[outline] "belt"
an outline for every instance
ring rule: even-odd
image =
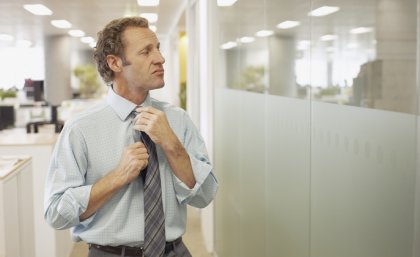
[[[115,254],[120,255],[124,252],[125,256],[136,256],[143,257],[143,247],[138,247],[118,246],[105,246],[94,244],[89,244],[89,248],[93,247],[94,248],[100,251]],[[165,249],[165,253],[171,252],[178,244],[182,242],[182,237],[179,237],[179,238],[175,240],[170,242],[166,242]]]

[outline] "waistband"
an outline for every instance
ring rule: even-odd
[[[126,256],[136,256],[143,257],[143,247],[138,247],[118,246],[106,246],[94,244],[89,244],[89,249],[92,247],[100,251],[120,255],[124,252]],[[167,253],[173,250],[178,244],[182,242],[182,237],[179,237],[179,238],[175,240],[170,242],[166,242],[165,249],[165,253]]]

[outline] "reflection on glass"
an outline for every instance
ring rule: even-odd
[[[225,82],[223,86],[236,89],[297,98],[309,98],[319,101],[409,113],[415,113],[416,21],[416,1],[368,0],[362,2],[355,0],[342,2],[329,5],[322,1],[296,1],[287,0],[277,1],[263,1],[238,1],[228,8],[219,6],[220,20],[220,52],[226,69]]]
[[[350,0],[346,1],[322,0],[238,0],[233,6],[219,8],[219,55],[217,59],[217,77],[221,82],[215,92],[215,164],[221,186],[215,206],[215,249],[219,257],[277,256],[302,257],[348,256],[370,257],[420,256],[418,218],[418,189],[415,185],[418,159],[418,117],[415,113],[416,90],[417,0]]]

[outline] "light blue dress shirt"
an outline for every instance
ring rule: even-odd
[[[65,126],[54,148],[46,182],[45,195],[45,219],[53,227],[57,229],[73,228],[72,234],[75,241],[82,241],[103,245],[111,245],[142,246],[144,236],[143,185],[141,177],[120,189],[114,196],[93,215],[82,222],[78,218],[87,208],[91,189],[93,184],[112,170],[117,167],[124,149],[127,145],[134,143],[132,121],[129,114],[136,108],[135,104],[116,94],[110,87],[107,96],[103,102],[94,108],[66,122]],[[218,184],[208,157],[205,145],[198,131],[184,110],[156,100],[148,96],[142,106],[151,106],[165,112],[167,118],[171,127],[189,154],[196,182],[194,188],[190,189],[175,176],[162,149],[157,145],[165,219],[166,241],[173,241],[185,233],[187,212],[186,204],[197,207],[204,207],[212,201],[217,190]]]

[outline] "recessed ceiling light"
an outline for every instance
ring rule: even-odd
[[[141,12],[140,17],[146,18],[149,22],[150,23],[156,23],[158,19],[158,14],[154,13],[142,13]]]
[[[217,0],[217,5],[220,7],[232,6],[237,0]]]
[[[282,29],[287,29],[295,27],[300,25],[300,22],[298,21],[294,21],[288,20],[283,22],[282,22],[277,25],[277,28]]]
[[[355,34],[360,34],[367,33],[372,31],[372,28],[368,27],[360,27],[356,28],[352,29],[351,28],[350,33]]]
[[[81,37],[80,40],[82,43],[86,43],[89,44],[95,41],[93,37]]]
[[[36,15],[52,15],[53,12],[48,8],[45,6],[41,4],[27,4],[23,6],[26,10]]]
[[[0,41],[11,41],[15,38],[14,37],[8,34],[0,34]]]
[[[73,37],[82,37],[86,34],[81,30],[69,30],[68,33],[70,35]]]
[[[322,6],[322,7],[312,10],[308,15],[317,17],[324,16],[331,14],[335,12],[339,11],[340,8],[336,6]]]
[[[323,41],[331,41],[337,39],[338,37],[337,35],[327,34],[328,35],[324,35],[319,38]]]
[[[51,24],[56,27],[59,28],[65,29],[73,27],[72,26],[72,24],[66,20],[51,20]]]
[[[250,43],[255,41],[255,38],[253,37],[244,36],[246,37],[242,37],[238,40],[242,43]]]
[[[141,6],[158,6],[159,4],[159,0],[137,0],[138,5]]]
[[[256,35],[258,37],[266,37],[270,36],[274,34],[274,32],[270,30],[263,30],[256,32],[255,36]]]
[[[237,43],[232,41],[229,41],[229,42],[222,44],[220,48],[225,50],[230,49],[236,47],[237,47]]]

